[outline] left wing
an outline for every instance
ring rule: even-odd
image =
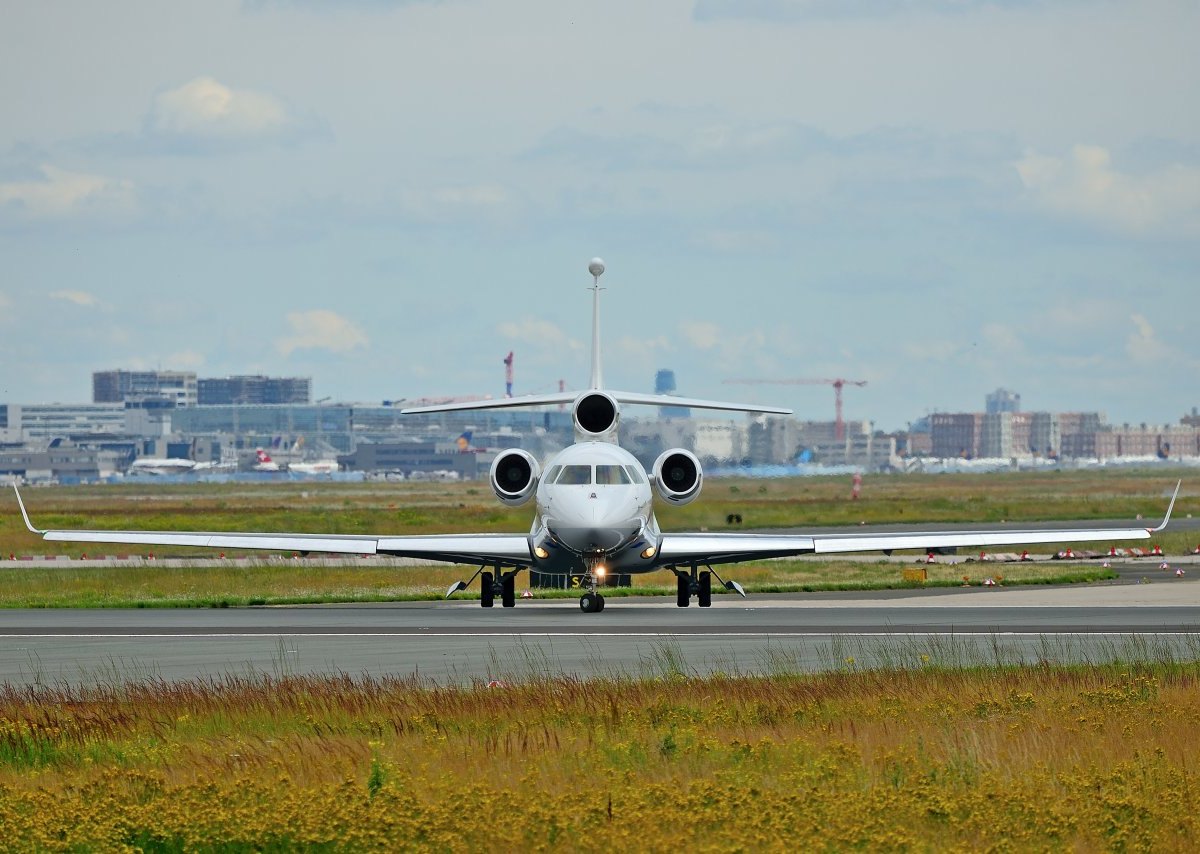
[[[1156,527],[1044,529],[981,531],[909,531],[882,533],[853,533],[794,535],[713,533],[663,534],[657,561],[660,565],[724,563],[808,554],[828,554],[936,548],[996,546],[1048,543],[1066,543],[1147,539],[1167,526],[1182,482],[1177,485],[1163,522]]]
[[[287,551],[306,553],[315,552],[344,554],[401,556],[468,564],[500,564],[508,566],[529,566],[533,564],[528,534],[468,534],[421,536],[387,536],[320,534],[85,530],[77,529],[45,530],[34,527],[15,484],[14,489],[27,529],[48,541],[79,542]]]

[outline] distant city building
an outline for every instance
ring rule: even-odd
[[[82,404],[54,404],[0,404],[0,441],[13,442],[25,442],[94,434],[118,434],[126,432],[126,410],[124,404],[118,403]]]
[[[1061,429],[1059,417],[1055,414],[1048,412],[1034,412],[1028,414],[1028,434],[1027,441],[1022,447],[1027,447],[1030,455],[1048,458],[1057,457],[1061,451]]]
[[[674,371],[669,369],[659,369],[655,377],[655,394],[666,395],[674,395],[676,391],[676,380]],[[682,418],[688,418],[692,415],[689,407],[660,407],[660,415],[665,418],[677,419]]]
[[[1096,435],[1105,425],[1105,415],[1097,412],[1077,412],[1073,413],[1060,413],[1058,417],[1061,440],[1060,457],[1070,457],[1093,458],[1097,456]]]
[[[373,472],[395,472],[410,477],[415,473],[453,472],[458,479],[473,480],[486,473],[488,467],[480,461],[480,454],[460,451],[453,443],[424,442],[387,442],[359,444],[354,451],[337,457],[338,463],[343,469]]]
[[[985,458],[1011,458],[1013,454],[1013,422],[1014,414],[1011,410],[985,413],[980,424],[978,455]]]
[[[159,399],[173,401],[176,406],[194,406],[197,402],[197,376],[195,372],[179,371],[136,371],[113,370],[93,372],[93,403],[120,403]]]
[[[1003,388],[999,388],[986,396],[986,405],[985,410],[986,414],[1015,413],[1020,411],[1020,395]]]
[[[980,444],[984,414],[980,413],[939,413],[930,415],[931,456],[942,458],[964,458],[971,459],[980,456]]]
[[[277,378],[258,375],[246,376],[233,376],[221,378],[200,378],[197,385],[197,397],[199,405],[264,404],[311,404],[311,378],[305,377]]]

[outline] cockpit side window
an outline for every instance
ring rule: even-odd
[[[567,465],[562,467],[562,471],[555,483],[561,485],[589,485],[592,481],[592,467],[589,465]]]
[[[628,474],[622,466],[616,465],[596,465],[596,483],[599,485],[613,485],[628,484],[631,482]]]
[[[543,482],[551,484],[555,482],[562,468],[562,465],[555,465],[550,468],[543,477]]]
[[[629,476],[634,483],[643,484],[647,482],[644,476],[638,466],[629,465],[624,467]]]

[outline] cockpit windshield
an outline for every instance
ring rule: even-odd
[[[595,467],[596,479],[596,484],[601,485],[611,485],[628,484],[631,482],[628,474],[622,466],[616,465],[598,465]]]
[[[588,485],[592,483],[592,467],[588,465],[567,465],[562,467],[562,471],[555,484],[564,485]]]

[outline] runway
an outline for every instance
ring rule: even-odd
[[[214,609],[0,611],[0,681],[23,685],[55,682],[88,683],[150,677],[172,680],[261,672],[274,674],[325,673],[415,676],[439,684],[563,675],[580,677],[793,672],[882,665],[961,664],[1050,660],[1108,660],[1143,655],[1200,657],[1200,581],[1166,578],[1151,582],[1046,588],[1026,587],[761,595],[745,600],[729,595],[715,597],[712,609],[677,608],[669,598],[610,598],[602,614],[582,614],[574,600],[521,601],[515,609],[481,609],[476,602],[451,602]]]

